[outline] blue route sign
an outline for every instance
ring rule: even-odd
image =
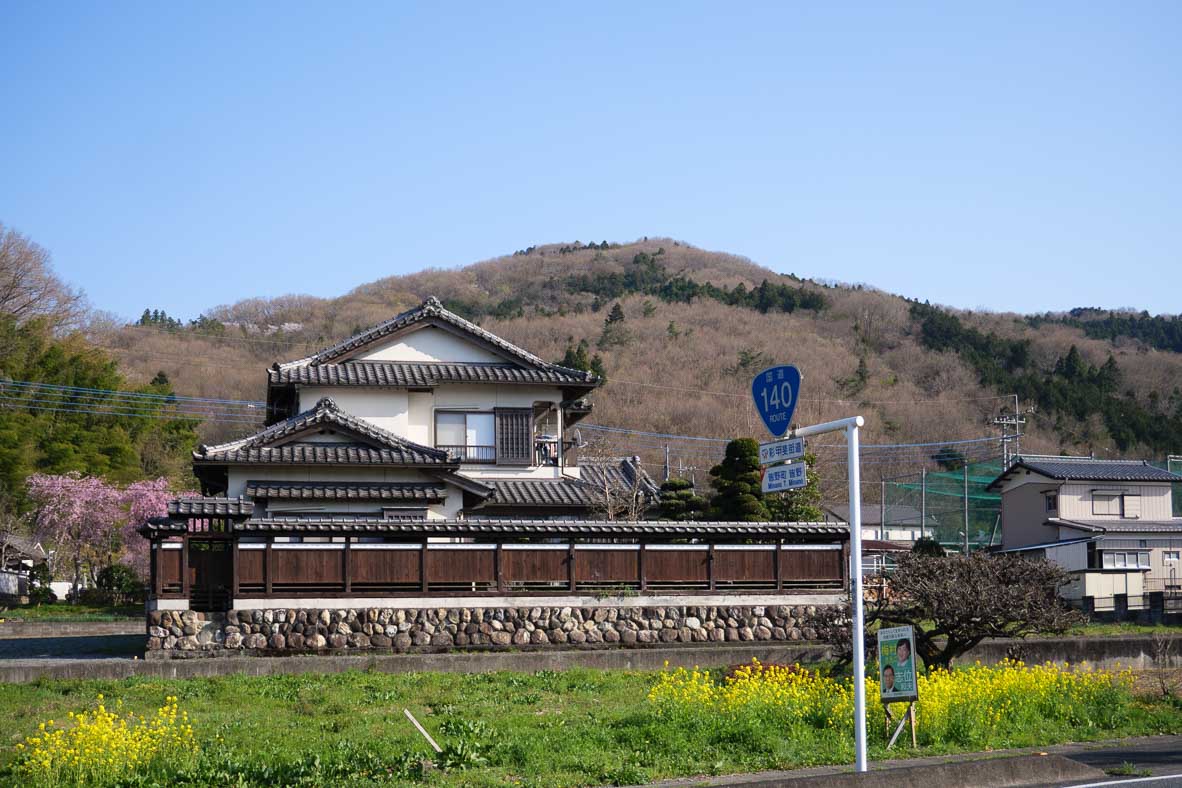
[[[794,365],[782,365],[763,370],[752,380],[752,393],[756,408],[765,425],[774,437],[779,438],[785,435],[789,428],[796,405],[801,381],[801,374]]]

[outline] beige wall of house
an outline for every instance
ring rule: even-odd
[[[1032,479],[1004,488],[1001,498],[1003,544],[1005,548],[1018,547],[1052,541],[1058,538],[1055,527],[1043,525],[1048,518],[1059,516],[1055,511],[1047,511],[1046,493],[1056,490],[1059,484],[1040,478],[1036,481]]]
[[[1083,571],[1073,573],[1071,580],[1061,591],[1063,598],[1077,600],[1087,596],[1107,600],[1118,594],[1126,594],[1132,597],[1139,597],[1145,592],[1144,583],[1144,572],[1115,572]]]
[[[1087,569],[1087,543],[1080,543],[1047,548],[1044,552],[1046,558],[1057,563],[1070,571]]]
[[[1102,482],[1063,483],[1058,494],[1059,517],[1066,519],[1120,519],[1167,520],[1172,517],[1171,488],[1169,484],[1117,484]],[[1096,502],[1097,495],[1105,500]],[[1124,500],[1107,500],[1113,498]]]

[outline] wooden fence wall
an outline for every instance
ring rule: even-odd
[[[846,581],[846,552],[840,544],[744,545],[714,544],[572,544],[370,543],[353,541],[324,543],[244,542],[211,554],[233,563],[225,574],[210,572],[203,561],[192,561],[189,540],[162,544],[153,550],[153,588],[158,597],[192,597],[198,587],[229,579],[226,591],[235,597],[350,596],[545,594],[634,590],[661,593],[775,591],[789,589],[840,589]]]

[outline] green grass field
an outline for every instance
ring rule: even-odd
[[[16,743],[37,730],[38,723],[92,706],[98,693],[136,713],[151,713],[167,695],[176,695],[191,718],[200,747],[197,770],[163,784],[326,785],[410,784],[481,786],[570,786],[639,783],[667,777],[798,767],[852,761],[852,743],[837,731],[780,731],[769,725],[680,725],[660,718],[645,698],[657,673],[576,670],[528,674],[400,674],[360,673],[259,677],[235,676],[191,680],[47,681],[31,685],[0,685],[1,730],[0,781],[14,785],[17,779],[9,770]],[[1141,700],[1118,730],[1082,725],[1070,731],[1031,725],[993,744],[998,747],[1182,731],[1182,708],[1172,702]],[[420,776],[417,765],[430,749],[402,713],[408,707],[448,751]],[[881,744],[873,743],[872,758],[885,757]],[[956,749],[928,747],[923,755]]]
[[[78,605],[62,602],[56,602],[47,604],[23,606],[0,609],[0,620],[5,621],[36,622],[103,622],[123,620],[129,618],[144,618],[144,605],[123,606],[125,607]]]

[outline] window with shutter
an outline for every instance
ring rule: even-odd
[[[532,409],[502,408],[496,410],[496,431],[497,463],[511,465],[530,465],[533,457]]]
[[[1131,518],[1135,519],[1141,517],[1141,499],[1139,494],[1125,494],[1123,497],[1123,505],[1122,516],[1125,518]]]
[[[1110,516],[1114,515],[1119,516],[1120,512],[1120,496],[1116,494],[1097,492],[1093,492],[1093,514],[1100,516]]]

